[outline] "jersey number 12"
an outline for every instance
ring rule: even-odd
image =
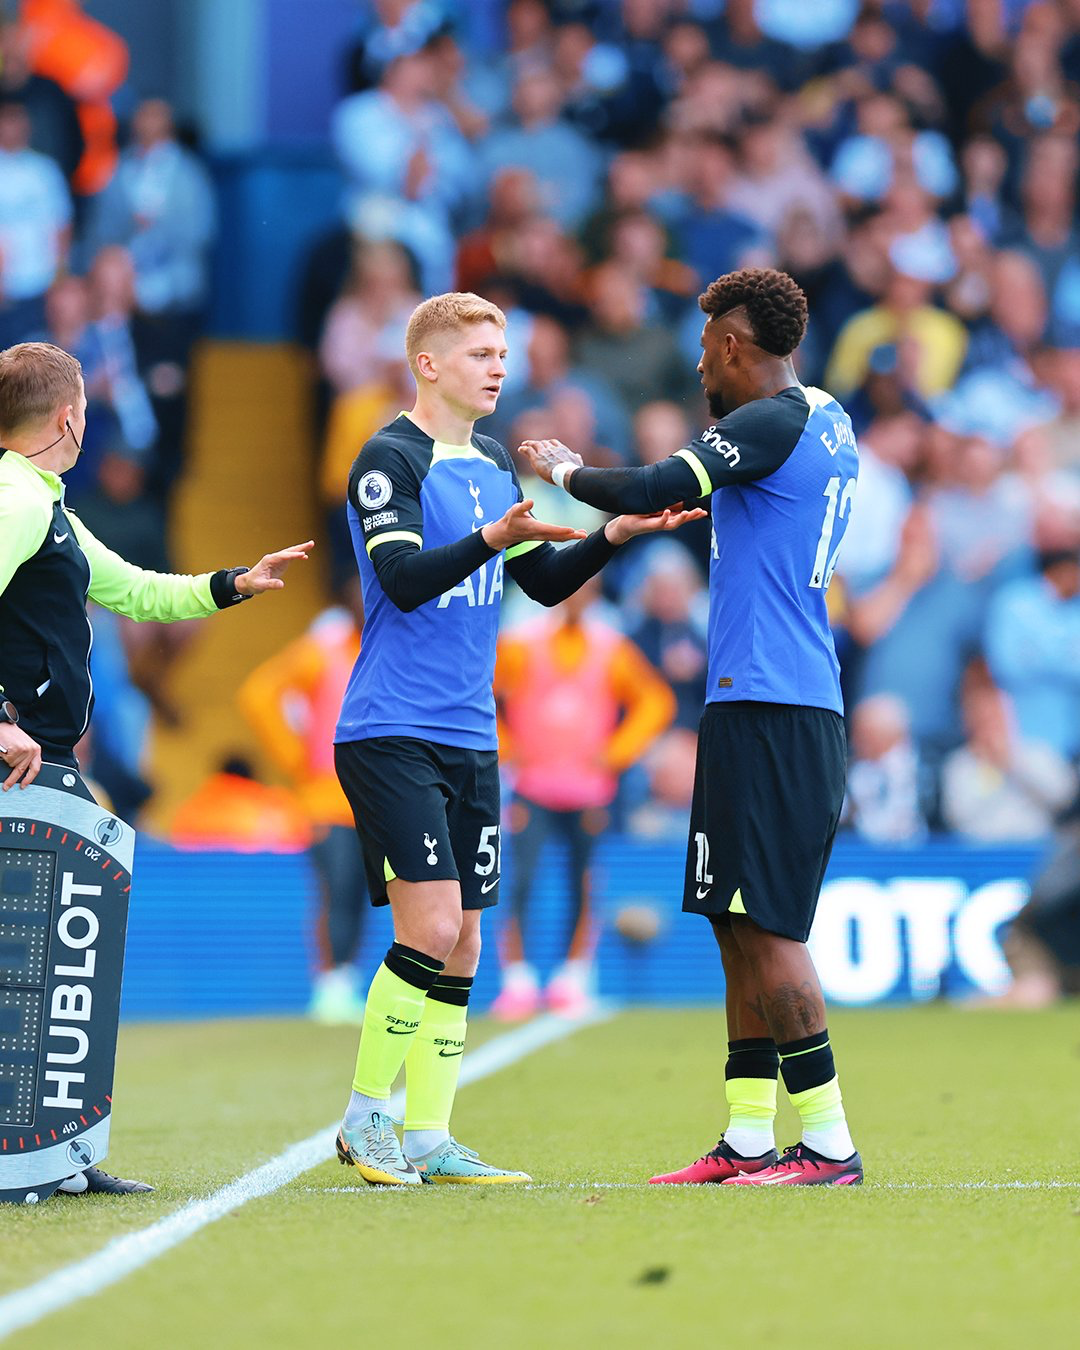
[[[812,589],[827,589],[836,565],[840,542],[830,553],[837,517],[842,521],[847,517],[855,494],[856,478],[849,478],[841,490],[842,478],[838,474],[829,479],[823,494],[828,500],[809,585]]]

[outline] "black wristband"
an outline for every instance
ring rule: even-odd
[[[244,566],[216,571],[210,578],[211,596],[220,610],[254,597],[251,595],[245,595],[238,592],[235,583],[238,576],[250,570]]]

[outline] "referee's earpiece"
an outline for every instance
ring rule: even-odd
[[[82,443],[77,439],[73,430],[70,425],[70,420],[66,418],[65,422],[66,430],[70,433],[78,451],[81,452],[82,448]]]

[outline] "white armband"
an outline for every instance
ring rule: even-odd
[[[578,466],[568,462],[564,462],[555,466],[552,472],[552,480],[555,485],[565,491],[569,491],[566,487],[566,479]]]

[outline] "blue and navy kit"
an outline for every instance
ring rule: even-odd
[[[426,550],[450,544],[498,519],[521,497],[516,475],[504,448],[488,438],[474,434],[471,445],[456,447],[435,442],[403,414],[366,443],[349,476],[348,518],[362,583],[365,614],[363,646],[347,688],[335,740],[346,741],[385,736],[408,736],[466,748],[488,750],[497,748],[492,680],[504,574],[503,555],[492,556],[451,589],[406,614],[388,597],[379,581],[372,555],[403,541]]]
[[[607,510],[652,511],[686,498],[712,495],[713,538],[710,576],[709,669],[706,703],[754,701],[843,711],[838,665],[826,607],[826,593],[850,516],[858,474],[858,453],[850,419],[837,400],[819,389],[794,385],[769,398],[748,401],[668,460],[640,470],[576,470],[566,485],[575,497]]]
[[[558,604],[603,566],[615,551],[601,531],[559,549],[547,542],[523,542],[500,554],[489,548],[479,532],[523,499],[513,462],[504,447],[491,438],[474,433],[468,445],[456,446],[434,441],[403,413],[368,441],[351,468],[348,492],[348,517],[362,584],[366,619],[362,649],[347,688],[334,741],[342,743],[381,737],[409,737],[480,752],[498,749],[492,682],[505,569],[529,596],[546,605]]]

